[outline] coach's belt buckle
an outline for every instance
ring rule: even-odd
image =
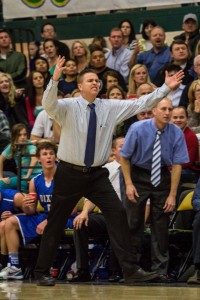
[[[83,173],[88,173],[90,170],[91,169],[86,166],[84,166],[82,170]]]

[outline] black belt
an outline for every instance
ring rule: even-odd
[[[103,166],[90,167],[84,166],[80,166],[76,165],[60,160],[60,162],[64,164],[67,167],[80,172],[85,173],[90,173],[101,169],[102,167]]]

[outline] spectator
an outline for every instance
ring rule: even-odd
[[[187,13],[183,18],[183,21],[182,28],[184,31],[183,33],[179,35],[174,37],[175,41],[176,39],[180,39],[184,41],[189,47],[191,51],[192,55],[192,59],[194,58],[195,50],[197,43],[198,42],[200,38],[198,20],[196,14],[191,13]]]
[[[58,124],[54,121],[50,117],[45,110],[42,110],[38,115],[36,119],[32,129],[30,139],[33,141],[41,142],[44,141],[55,142],[55,143],[59,142],[60,136],[60,128]],[[58,90],[57,99],[61,99],[64,98],[64,94]]]
[[[145,65],[139,64],[137,64],[132,67],[132,68],[129,75],[129,82],[128,89],[127,98],[137,98],[137,90],[140,85],[146,83],[151,83],[147,68]],[[152,84],[153,85],[151,86],[156,88],[156,86]]]
[[[39,41],[33,41],[31,42],[30,42],[28,46],[29,56],[29,70],[31,73],[34,69],[34,63],[36,58],[40,57],[39,51],[40,43]]]
[[[124,84],[124,80],[121,80],[121,76],[120,76],[119,72],[118,72],[114,70],[107,70],[103,75],[102,80],[102,84],[103,86],[101,92],[101,98],[105,98],[106,96],[106,94],[103,94],[103,91],[107,92],[107,91],[111,86],[116,85],[120,85],[124,91],[127,91],[125,86],[125,90],[124,90],[123,86],[124,88],[123,82]],[[122,82],[122,85],[119,84]]]
[[[70,57],[75,60],[77,64],[77,68],[78,72],[79,73],[87,67],[89,63],[90,59],[90,52],[88,47],[84,41],[77,40],[72,43],[70,54]]]
[[[75,89],[71,94],[71,97],[79,97],[80,95],[80,90],[79,89]]]
[[[173,64],[178,66],[181,67],[184,72],[184,76],[182,84],[185,85],[193,81],[193,77],[191,73],[191,69],[192,65],[190,61],[191,56],[191,52],[188,45],[184,42],[184,41],[176,39],[178,40],[173,41],[171,45],[170,46],[170,53],[173,61],[172,62]],[[162,85],[164,81],[165,75],[164,73],[166,68],[170,65],[171,65],[171,61],[165,64],[165,65],[157,74],[155,79],[155,83],[158,87]]]
[[[14,83],[17,88],[25,88],[26,83],[27,63],[26,58],[24,54],[13,50],[11,48],[11,38],[9,34],[5,29],[1,29],[0,32],[0,71],[5,73],[9,73],[13,79]]]
[[[135,47],[137,42],[134,26],[133,25],[129,19],[125,19],[120,22],[118,27],[120,28],[123,34],[124,39],[124,43],[123,43],[125,47],[131,50],[134,50]]]
[[[188,111],[189,119],[188,126],[196,133],[200,133],[200,79],[193,81],[190,87],[188,92],[189,104],[187,109]]]
[[[4,113],[0,110],[0,154],[1,154],[5,147],[9,144],[11,135],[10,130],[9,123],[7,118]]]
[[[97,35],[99,36],[95,36],[92,41],[91,43],[88,47],[91,53],[91,49],[92,49],[94,45],[96,45],[103,49],[104,53],[108,51],[109,49],[108,50],[106,39],[104,37]]]
[[[125,139],[125,141],[120,153],[122,157],[121,164],[125,181],[127,198],[125,198],[124,203],[126,209],[131,236],[132,251],[139,257],[141,253],[141,244],[144,228],[144,221],[146,202],[149,198],[151,205],[150,216],[151,220],[150,224],[151,228],[151,269],[159,275],[158,281],[165,282],[170,282],[167,273],[169,260],[168,243],[168,237],[169,215],[175,208],[177,190],[181,173],[181,164],[189,162],[188,157],[187,149],[182,131],[176,126],[170,123],[170,119],[172,108],[171,101],[167,98],[163,98],[153,109],[154,118],[148,120],[136,122],[130,127]],[[154,144],[158,139],[158,129],[161,133],[159,146],[155,157],[154,150]],[[172,164],[172,170],[171,175],[168,169]]]
[[[108,51],[105,55],[107,60],[106,61],[106,66],[115,70],[119,72],[123,76],[126,83],[128,83],[128,78],[130,69],[129,68],[129,61],[131,57],[132,53],[132,51],[128,49],[124,46],[124,39],[122,31],[118,28],[113,28],[110,33],[110,35],[109,40],[112,46],[112,50]]]
[[[170,100],[171,99],[173,107],[175,107],[179,106],[180,100],[183,90],[185,87],[186,86],[181,83],[175,90],[171,90],[167,96]],[[163,71],[163,73],[168,70],[169,76],[172,76],[177,72],[181,70],[181,67],[177,65],[173,64],[167,66],[166,67]]]
[[[25,102],[24,95],[24,89],[16,89],[13,82],[11,75],[7,73],[0,73],[0,108],[6,116],[9,122],[10,128],[11,129],[15,124],[19,123],[23,123],[28,126],[28,120]]]
[[[150,19],[146,19],[142,24],[141,32],[142,36],[142,39],[139,40],[139,42],[142,47],[142,49],[140,50],[145,51],[150,50],[153,46],[150,40],[150,34],[153,28],[157,25],[155,21]]]
[[[31,141],[27,139],[27,130],[25,125],[20,123],[13,126],[11,133],[11,142],[0,155],[0,189],[9,188],[17,189],[18,183],[18,176],[8,177],[3,178],[3,163],[5,159],[10,159],[14,158],[17,166],[19,167],[18,157],[18,153],[19,149],[16,144],[18,143],[22,144],[20,149],[22,156],[21,166],[26,167],[31,166],[29,167],[39,166],[35,157],[29,155],[35,154],[37,148],[33,145],[29,145]],[[40,172],[40,168],[34,169],[23,169],[22,167],[21,171],[22,178],[21,179],[21,189],[26,192],[28,187],[27,179],[31,178]]]
[[[28,117],[29,125],[30,129],[34,125],[35,119],[39,113],[39,112],[43,110],[42,103],[43,91],[44,93],[45,87],[45,79],[42,72],[37,71],[33,71],[30,75],[27,81],[27,89],[26,102],[26,106]]]
[[[197,137],[193,131],[188,127],[188,117],[187,110],[183,107],[178,106],[180,107],[173,108],[171,118],[172,123],[176,125],[183,131],[187,147],[189,158],[189,162],[185,164],[182,164],[182,168],[181,175],[180,183],[196,183],[198,180],[200,169],[195,163],[199,161],[199,146]],[[179,199],[179,197],[176,198]]]
[[[127,91],[126,84],[122,75],[117,71],[106,66],[106,62],[105,53],[103,49],[97,45],[93,45],[90,50],[91,52],[90,64],[89,67],[97,72],[97,74],[99,78],[102,82],[102,86],[100,92],[98,96],[101,97],[106,93],[107,87],[107,78],[106,80],[107,75],[116,74],[114,75],[115,77],[117,76],[116,82],[121,86],[122,86],[123,90]]]
[[[195,57],[200,54],[200,40],[199,40],[196,45],[195,52],[195,56],[194,54]]]
[[[191,73],[195,80],[198,79],[200,79],[200,55],[197,55],[194,59],[194,61],[193,66],[194,70],[191,69]],[[188,92],[190,87],[192,83],[191,81],[189,84],[187,84],[182,93],[182,95],[180,101],[180,105],[185,107],[187,109],[189,103]],[[193,75],[192,73],[193,70]]]
[[[155,26],[152,30],[150,34],[150,40],[153,46],[150,50],[139,53],[140,49],[140,47],[136,47],[134,51],[129,64],[130,66],[131,67],[137,63],[140,64],[146,65],[146,66],[148,70],[151,81],[156,84],[155,79],[157,74],[160,69],[166,65],[164,64],[171,62],[172,60],[169,47],[165,45],[165,32],[163,28],[159,26]]]
[[[106,96],[107,99],[117,99],[119,100],[124,99],[126,98],[126,94],[125,93],[121,87],[122,86],[116,85],[112,85],[112,87],[111,85],[107,91]]]
[[[61,42],[60,41],[56,39],[56,34],[57,36],[55,25],[51,23],[45,23],[41,28],[41,36],[43,40],[49,39],[53,39],[57,42],[56,43],[58,50],[58,55],[66,57],[65,58],[65,59],[69,59],[70,57],[69,52],[69,48],[65,43]]]
[[[52,77],[53,71],[54,73],[55,66],[58,56],[58,48],[55,40],[51,39],[46,39],[43,44],[45,53],[47,56],[48,61],[49,65],[49,72]]]
[[[65,61],[65,68],[63,71],[63,77],[65,78],[60,80],[58,85],[58,89],[64,93],[65,97],[70,97],[71,93],[77,88],[77,73],[78,73],[76,61],[72,59],[70,59]]]
[[[47,219],[51,204],[51,199],[54,183],[54,176],[56,169],[56,156],[57,146],[47,142],[43,142],[38,145],[36,155],[38,160],[41,164],[43,172],[31,180],[29,190],[30,193],[36,193],[36,199],[34,199],[32,195],[29,194],[24,196],[22,209],[23,208],[25,215],[16,215],[6,220],[5,227],[5,233],[9,256],[9,262],[6,268],[3,269],[0,273],[0,279],[22,279],[23,276],[19,260],[19,248],[20,242],[19,233],[20,231],[24,246],[25,245],[38,236],[42,235],[45,227],[47,223]],[[38,201],[44,210],[44,213],[38,215],[36,212]],[[66,224],[66,228],[72,228],[73,219],[69,219],[68,223]]]
[[[51,76],[49,70],[49,65],[48,60],[44,57],[39,57],[34,60],[34,71],[38,71],[42,73],[45,79],[45,86],[47,85],[49,81]]]
[[[18,190],[12,189],[4,189],[0,190],[0,243],[1,243],[0,247],[1,251],[0,260],[0,270],[1,270],[6,267],[6,266],[8,262],[8,252],[6,243],[5,232],[4,227],[5,229],[5,221],[14,214],[21,213],[22,204],[23,196]]]

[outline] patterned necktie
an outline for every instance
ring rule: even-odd
[[[88,104],[88,105],[90,109],[90,115],[88,127],[87,140],[86,145],[84,162],[87,167],[91,167],[94,161],[95,148],[96,132],[96,119],[95,104],[92,103]]]
[[[162,132],[159,130],[157,130],[156,137],[154,144],[153,151],[152,159],[151,176],[151,182],[155,187],[159,185],[160,184],[161,176],[161,149],[160,136]]]

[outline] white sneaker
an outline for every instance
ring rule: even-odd
[[[13,279],[23,279],[23,276],[21,268],[16,268],[15,266],[11,266],[9,262],[6,268],[5,266],[5,268],[1,270],[0,275],[0,280]]]

